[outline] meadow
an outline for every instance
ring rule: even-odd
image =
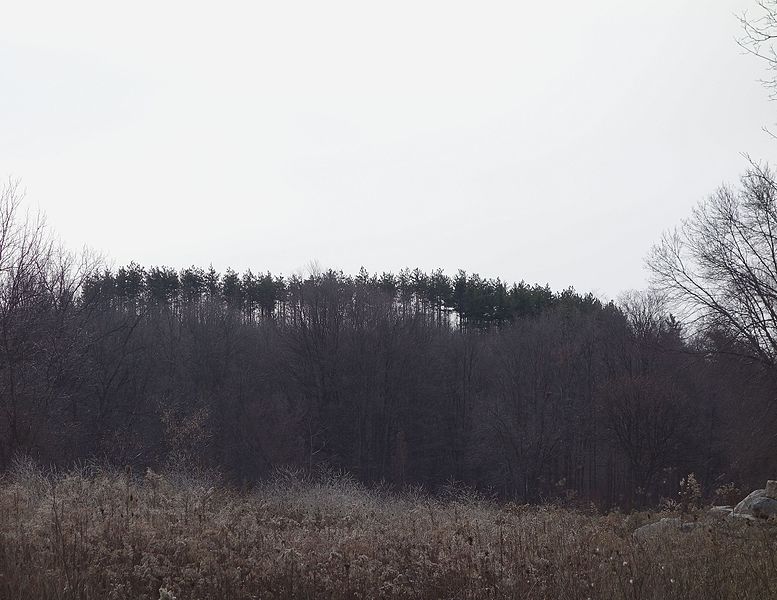
[[[669,532],[659,538],[638,542],[630,535],[637,526],[666,515],[649,513],[599,513],[592,509],[520,505],[495,501],[456,487],[434,497],[414,488],[398,492],[366,488],[344,476],[328,474],[313,476],[281,471],[271,480],[248,491],[223,487],[216,478],[153,473],[136,474],[91,466],[64,473],[45,473],[30,464],[20,464],[0,481],[0,597],[4,599],[178,599],[320,598],[339,599],[376,598],[670,599],[762,599],[777,597],[777,533],[771,524],[710,522],[689,532]]]

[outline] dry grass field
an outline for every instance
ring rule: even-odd
[[[677,531],[649,543],[634,542],[630,532],[656,514],[598,514],[549,506],[535,507],[491,502],[460,491],[439,499],[410,491],[400,494],[366,489],[343,477],[306,478],[289,473],[244,494],[201,480],[147,473],[144,477],[92,467],[56,476],[23,465],[0,481],[0,599],[149,599],[356,598],[685,599],[777,599],[777,535],[771,526],[716,523],[685,533]]]

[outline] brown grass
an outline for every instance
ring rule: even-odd
[[[777,535],[770,526],[711,524],[688,533],[677,532],[641,546],[629,534],[647,515],[595,515],[561,508],[497,504],[460,491],[443,500],[412,492],[397,495],[366,489],[341,476],[315,480],[288,474],[243,495],[206,482],[149,473],[144,477],[93,468],[49,476],[24,465],[0,481],[0,599],[47,599],[59,598],[130,599],[356,598],[687,599],[777,599]]]

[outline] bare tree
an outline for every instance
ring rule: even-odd
[[[755,15],[745,13],[739,17],[744,34],[737,40],[740,46],[748,52],[765,61],[771,76],[761,81],[769,91],[772,99],[777,98],[777,53],[773,45],[777,35],[777,0],[758,0],[756,3],[759,9],[759,14]]]
[[[655,480],[661,470],[678,465],[674,461],[682,461],[687,458],[684,449],[692,435],[694,416],[685,399],[672,383],[655,377],[628,377],[609,381],[602,391],[603,420],[615,443],[625,455],[633,485],[632,491],[639,496],[646,494],[655,489]]]
[[[683,221],[680,228],[665,234],[660,242],[654,246],[647,261],[656,287],[675,303],[681,313],[697,331],[725,331],[732,341],[730,352],[754,358],[772,369],[777,367],[777,187],[772,172],[767,168],[753,165],[742,178],[738,189],[724,186],[694,209],[691,217]]]
[[[74,372],[78,367],[77,355],[80,349],[77,333],[83,323],[84,313],[76,302],[84,282],[96,264],[86,252],[81,257],[67,251],[54,240],[41,214],[25,213],[22,209],[24,195],[17,181],[10,180],[0,190],[0,465],[16,451],[32,451],[38,444],[78,377]]]
[[[40,420],[36,418],[40,408],[41,395],[30,390],[36,383],[31,377],[34,373],[29,364],[31,355],[38,350],[34,339],[41,321],[37,318],[36,309],[40,302],[40,266],[51,252],[51,244],[47,238],[42,218],[21,215],[22,192],[17,181],[9,180],[0,191],[0,411],[4,443],[0,449],[0,461],[7,460],[10,454],[29,444]]]

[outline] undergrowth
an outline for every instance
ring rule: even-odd
[[[355,599],[363,598],[682,599],[777,599],[777,536],[769,526],[715,523],[687,532],[668,532],[659,539],[638,543],[630,534],[648,515],[597,514],[557,507],[504,504],[455,488],[437,499],[415,489],[396,495],[380,489],[368,489],[343,476],[309,477],[286,471],[252,491],[240,493],[209,480],[147,472],[144,476],[91,466],[60,474],[44,473],[27,463],[0,479],[0,599],[195,599],[304,598]]]

